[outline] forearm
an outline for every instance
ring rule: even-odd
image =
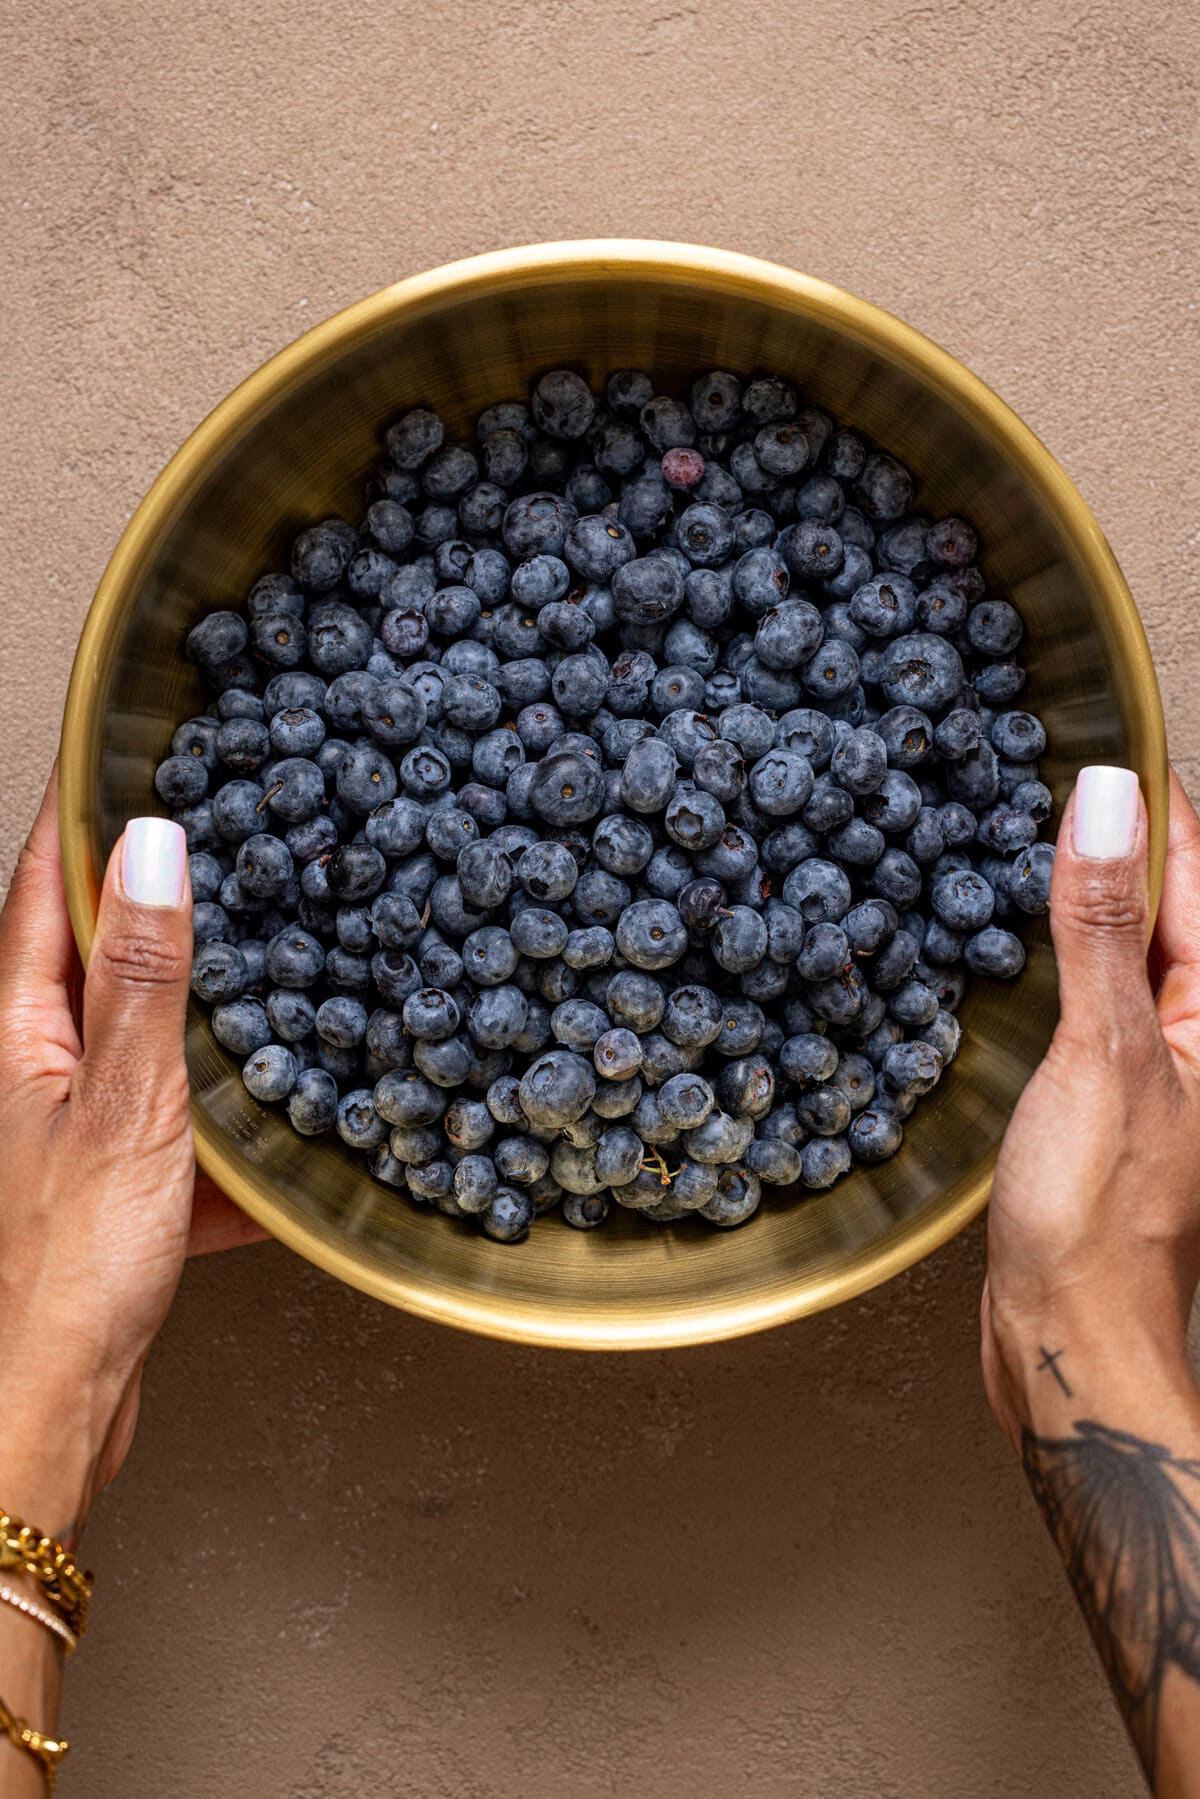
[[[97,1427],[90,1418],[68,1409],[67,1395],[50,1401],[36,1379],[16,1383],[19,1396],[0,1417],[0,1508],[74,1548],[94,1489],[99,1448]],[[57,1730],[64,1648],[50,1629],[6,1603],[0,1603],[0,1696],[9,1712],[46,1736]],[[44,1777],[35,1759],[0,1735],[0,1799],[43,1799]],[[0,1583],[49,1613],[54,1610],[34,1579],[18,1567],[0,1570]]]
[[[1009,1334],[1004,1361],[1022,1431],[1021,1453],[1029,1483],[1061,1556],[1153,1791],[1161,1799],[1200,1799],[1200,1397],[1176,1332],[1159,1317],[1145,1328],[1128,1326],[1117,1308],[1101,1322],[1059,1312]]]

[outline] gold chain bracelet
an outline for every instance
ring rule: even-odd
[[[80,1638],[88,1627],[88,1609],[95,1577],[83,1571],[72,1554],[52,1536],[44,1536],[4,1511],[0,1511],[0,1570],[21,1567],[36,1580],[63,1622]]]
[[[54,1606],[76,1638],[81,1638],[85,1631],[94,1582],[93,1575],[80,1569],[71,1555],[57,1539],[41,1535],[14,1516],[0,1511],[0,1570],[21,1566],[38,1582],[47,1600]]]
[[[24,1721],[14,1716],[0,1698],[0,1727],[15,1747],[28,1753],[38,1761],[42,1771],[47,1795],[54,1793],[59,1765],[68,1753],[69,1745],[64,1739],[50,1737],[30,1728]]]

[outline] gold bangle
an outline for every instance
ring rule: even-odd
[[[47,1796],[54,1793],[59,1765],[68,1753],[69,1745],[64,1739],[49,1737],[32,1729],[22,1720],[14,1716],[0,1698],[0,1727],[13,1745],[34,1757],[41,1767]]]
[[[44,1595],[77,1639],[84,1635],[94,1583],[93,1575],[80,1569],[61,1543],[24,1525],[19,1518],[0,1511],[0,1570],[21,1566],[38,1582]]]

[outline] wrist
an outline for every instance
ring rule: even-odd
[[[1039,1435],[1069,1434],[1078,1420],[1088,1418],[1147,1434],[1147,1420],[1157,1413],[1193,1412],[1200,1400],[1187,1355],[1186,1331],[1173,1304],[1140,1305],[1126,1291],[1104,1304],[1090,1296],[1085,1303],[1063,1295],[1033,1310],[1007,1310],[992,1297],[991,1330],[1003,1375],[1003,1409],[1016,1426]]]
[[[32,1526],[63,1541],[77,1537],[102,1483],[101,1467],[122,1393],[116,1377],[106,1377],[81,1357],[76,1364],[68,1354],[49,1354],[43,1341],[6,1329],[0,1336],[0,1507]]]

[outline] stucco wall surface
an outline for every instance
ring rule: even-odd
[[[974,1354],[983,1239],[978,1228],[905,1278],[841,1311],[753,1341],[688,1353],[585,1360],[469,1340],[387,1311],[270,1245],[192,1267],[149,1371],[136,1452],[88,1532],[99,1583],[93,1633],[71,1671],[63,1726],[78,1745],[60,1791],[100,1799],[592,1798],[639,1793],[652,1798],[1123,1799],[1138,1779],[1039,1520],[984,1409]],[[200,0],[181,8],[3,0],[0,10],[0,193],[4,219],[0,610],[0,866],[10,866],[52,756],[72,650],[96,580],[132,508],[170,452],[230,386],[309,324],[404,273],[508,242],[599,235],[665,236],[752,251],[839,282],[899,313],[965,359],[1037,429],[1095,506],[1139,600],[1158,664],[1177,762],[1200,779],[1196,276],[1200,24],[1183,0],[942,4],[523,0],[442,8],[348,0]]]

